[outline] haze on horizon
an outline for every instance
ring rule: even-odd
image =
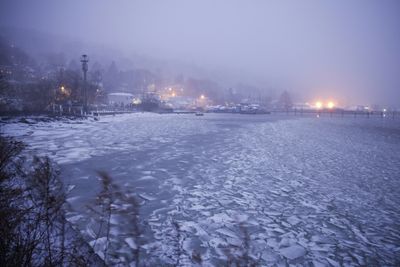
[[[376,1],[372,0],[336,1],[319,1],[315,0],[293,1],[288,0],[264,1],[260,0],[248,1],[229,0],[221,1],[186,1],[182,0],[128,1],[78,0],[62,1],[40,0],[34,1],[2,0],[0,4],[0,26],[34,29],[43,32],[72,37],[88,42],[109,46],[122,51],[127,55],[135,53],[165,60],[188,62],[209,70],[223,70],[236,79],[242,79],[262,88],[274,87],[287,90],[305,101],[332,98],[344,104],[364,103],[399,106],[400,92],[400,2],[395,0]]]

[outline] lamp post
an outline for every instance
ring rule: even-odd
[[[81,56],[82,69],[83,73],[83,104],[84,112],[87,113],[87,76],[89,57],[85,54]]]

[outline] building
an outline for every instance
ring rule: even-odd
[[[129,93],[125,93],[120,92],[116,93],[112,93],[108,94],[108,101],[110,105],[115,105],[124,106],[132,104],[134,97],[134,95]]]

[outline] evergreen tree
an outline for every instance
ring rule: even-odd
[[[290,96],[288,92],[285,90],[281,95],[279,99],[279,103],[281,107],[287,110],[287,109],[291,109],[293,106],[293,104]]]

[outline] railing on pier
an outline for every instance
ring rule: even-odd
[[[375,118],[400,119],[400,111],[365,111],[353,110],[331,109],[333,110],[328,109],[314,110],[292,109],[287,110],[274,110],[270,112],[273,114],[283,114],[297,116],[305,116],[328,117],[342,117],[365,118]]]
[[[61,105],[52,104],[52,112],[54,115],[67,116],[93,116],[112,115],[137,112],[137,110],[132,108],[124,108],[108,106],[104,107],[98,107],[94,106],[90,107],[88,112],[85,112],[83,106]]]

